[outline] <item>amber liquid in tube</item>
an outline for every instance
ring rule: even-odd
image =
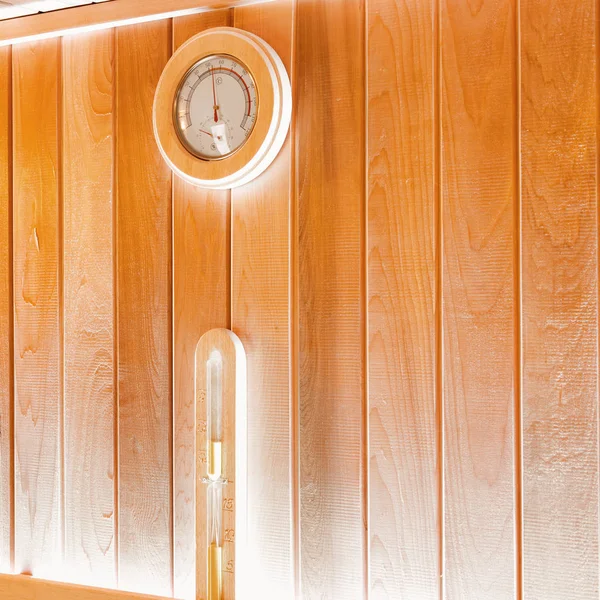
[[[207,575],[208,587],[208,600],[222,600],[222,547],[223,543],[221,513],[222,501],[222,483],[217,481],[209,484],[208,491],[208,571]]]
[[[207,572],[208,600],[222,600],[222,548],[223,544],[222,527],[222,468],[223,398],[223,364],[221,354],[215,350],[211,354],[207,363],[207,463],[209,483],[207,493],[207,529],[208,533]]]

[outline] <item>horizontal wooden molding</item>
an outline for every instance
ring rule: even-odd
[[[182,16],[217,9],[230,8],[272,1],[273,0],[171,0],[167,3],[163,0],[112,0],[112,1],[69,8],[45,13],[41,13],[0,21],[0,47],[13,44],[95,30],[172,17]]]
[[[0,599],[5,600],[165,600],[161,597],[151,596],[143,594],[82,586],[49,581],[22,575],[0,575]]]

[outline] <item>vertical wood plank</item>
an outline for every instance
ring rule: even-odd
[[[364,3],[339,0],[298,0],[296,10],[296,39],[294,60],[296,121],[295,178],[299,234],[297,255],[299,272],[299,418],[301,584],[303,597],[343,600],[364,598],[366,589],[366,522],[364,462],[364,295],[363,239],[365,194],[364,75]]]
[[[204,191],[174,176],[174,331],[175,335],[174,422],[174,593],[177,598],[195,599],[195,506],[194,502],[195,484],[195,429],[194,364],[195,348],[202,334],[215,327],[230,328],[230,191]],[[226,9],[173,19],[173,45],[175,50],[192,36],[205,29],[231,24],[231,11]]]
[[[64,387],[65,422],[64,454],[65,486],[65,576],[71,581],[83,584],[114,587],[116,583],[115,556],[115,395],[114,340],[113,205],[113,78],[114,30],[107,30],[93,34],[65,37],[63,43],[63,134],[64,260],[63,264],[65,372]]]
[[[523,486],[524,508],[523,549],[524,597],[551,600],[570,598],[585,600],[598,598],[598,339],[597,104],[597,3],[592,0],[573,2],[523,0],[521,10],[522,54],[522,158],[523,190],[522,213],[523,364]]]
[[[126,590],[164,595],[172,594],[172,525],[171,498],[172,466],[172,309],[171,243],[172,239],[171,174],[161,157],[153,136],[151,112],[155,87],[171,52],[171,24],[168,20],[117,28],[117,169],[118,334],[119,503],[119,586]]]
[[[294,560],[292,552],[294,519],[293,508],[293,495],[295,487],[292,470],[293,461],[292,428],[296,421],[291,412],[290,333],[290,233],[291,137],[287,141],[276,160],[263,175],[250,184],[232,191],[232,328],[240,337],[246,349],[248,364],[248,543],[249,572],[253,574],[253,581],[266,597],[290,598],[294,596]],[[259,35],[279,54],[291,78],[293,5],[291,0],[280,0],[274,3],[235,9],[235,26]]]
[[[439,597],[438,535],[436,458],[435,343],[435,166],[434,53],[436,49],[434,34],[434,2],[374,0],[368,3],[368,257],[369,380],[370,542],[371,599],[417,598],[433,600]]]
[[[442,233],[443,305],[444,483],[445,587],[447,600],[512,599],[516,597],[515,496],[514,467],[514,373],[515,356],[514,219],[517,196],[516,75],[516,8],[513,0],[485,0],[475,12],[469,2],[444,1],[441,16],[442,97],[441,102]]]
[[[12,371],[13,359],[11,355],[12,343],[12,316],[13,312],[12,295],[12,251],[11,247],[12,231],[12,177],[11,94],[12,90],[11,73],[11,48],[0,48],[0,572],[11,572],[11,535],[13,511],[13,458],[12,454],[13,434],[13,376]]]
[[[55,577],[61,558],[60,480],[61,470],[60,458],[61,386],[59,373],[61,361],[59,274],[59,203],[58,186],[59,160],[58,145],[59,41],[57,39],[15,46],[13,50],[14,212],[14,283],[15,443],[15,571]]]

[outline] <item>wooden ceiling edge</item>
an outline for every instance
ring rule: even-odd
[[[22,575],[9,575],[1,574],[0,579],[0,599],[5,600],[166,600],[166,598],[130,592],[118,591],[110,589],[90,587],[44,580]]]
[[[165,10],[165,0],[113,0],[96,4],[90,4],[43,13],[39,13],[0,21],[0,47],[14,44],[114,27],[136,23],[186,15],[224,8],[231,8],[273,1],[272,0],[168,0],[168,10]]]

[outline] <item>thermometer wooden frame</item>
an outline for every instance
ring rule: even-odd
[[[172,170],[183,179],[197,186],[212,189],[231,189],[249,182],[262,173],[272,162],[280,151],[288,132],[291,116],[291,89],[288,75],[280,58],[266,42],[254,34],[231,27],[219,27],[207,30],[191,38],[175,52],[165,67],[156,89],[153,110],[154,133],[161,154]],[[256,85],[259,101],[255,124],[246,142],[233,154],[218,160],[201,159],[190,152],[180,141],[173,118],[173,103],[182,80],[194,64],[209,55],[226,54],[232,56],[246,66]]]
[[[201,337],[196,350],[195,396],[196,400],[196,598],[210,600],[231,600],[247,596],[244,554],[247,542],[247,420],[246,379],[246,358],[242,343],[234,333],[227,329],[211,329]],[[216,457],[212,432],[216,424],[210,423],[211,403],[211,363],[216,355],[219,365],[219,384],[221,399],[220,430]],[[219,512],[220,541],[212,544],[210,519],[215,507]],[[219,506],[211,506],[211,487],[219,485]]]

